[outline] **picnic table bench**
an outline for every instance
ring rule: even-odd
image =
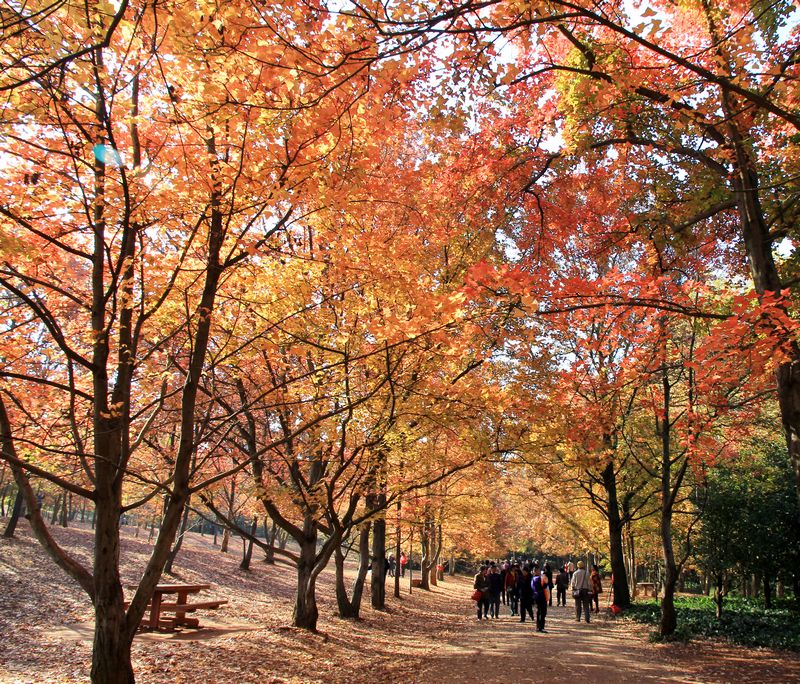
[[[645,582],[636,582],[637,589],[641,588],[642,592],[644,596],[653,597],[657,597],[656,585],[655,583]]]
[[[160,584],[155,587],[152,598],[148,605],[149,610],[142,619],[140,630],[162,630],[171,631],[180,627],[201,628],[198,617],[191,617],[186,615],[202,609],[216,609],[229,602],[224,599],[204,600],[192,602],[191,596],[205,590],[210,589],[211,584]],[[164,596],[176,594],[176,599],[172,601],[165,601]],[[164,615],[165,611],[175,615]]]

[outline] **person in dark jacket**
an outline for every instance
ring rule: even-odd
[[[526,612],[530,617],[532,621],[534,620],[533,607],[533,589],[531,583],[531,574],[530,567],[525,565],[522,570],[517,586],[520,599],[520,614],[521,618],[520,622],[525,622]]]
[[[534,568],[532,583],[533,597],[536,607],[536,616],[537,632],[545,632],[545,621],[547,612],[549,597],[549,590],[547,578],[538,568]]]
[[[482,565],[475,576],[473,588],[482,592],[482,598],[477,601],[477,619],[488,618],[489,600],[488,602],[489,590],[489,582],[487,578],[487,566]]]
[[[489,608],[489,613],[491,617],[495,619],[499,617],[499,613],[504,579],[495,563],[491,562],[487,577],[489,588],[488,596]]]
[[[557,606],[566,606],[566,594],[569,583],[569,574],[565,565],[559,572],[555,581],[557,597]]]

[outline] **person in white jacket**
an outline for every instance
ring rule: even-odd
[[[583,612],[586,622],[590,623],[590,598],[591,584],[589,574],[586,569],[584,561],[577,562],[577,568],[572,577],[570,587],[575,598],[576,614],[576,621],[581,622],[581,613]]]

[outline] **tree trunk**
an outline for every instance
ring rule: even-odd
[[[347,619],[358,619],[360,615],[360,609],[366,577],[370,566],[370,560],[369,556],[370,550],[369,544],[371,524],[365,523],[359,531],[359,551],[360,557],[357,575],[351,590],[351,597],[348,598],[345,585],[344,570],[345,555],[341,549],[341,544],[337,545],[335,552],[336,578],[336,597],[340,617]]]
[[[68,527],[68,523],[72,501],[72,496],[71,492],[65,492],[64,496],[63,501],[60,518],[60,523],[61,527],[66,528]]]
[[[15,497],[12,511],[6,527],[3,534],[3,538],[13,538],[18,521],[22,514],[24,506],[24,498],[22,492],[18,489]]]
[[[239,566],[240,569],[245,571],[249,570],[252,557],[253,543],[252,538],[248,538],[245,543],[244,540],[245,549],[242,560]],[[251,526],[250,533],[251,537],[255,536],[257,530],[258,522],[257,517],[254,516]]]
[[[401,523],[400,519],[401,503],[399,498],[396,507],[396,523],[395,546],[395,565],[394,588],[394,597],[399,599],[401,595],[400,590],[401,570],[400,566],[401,542]]]
[[[611,570],[612,570],[614,603],[619,606],[625,608],[629,606],[631,601],[626,571],[622,537],[624,525],[621,519],[617,494],[616,472],[614,466],[614,461],[610,460],[602,473],[603,484],[607,495],[607,505],[606,516],[608,524]]]
[[[427,520],[421,525],[420,552],[421,556],[420,561],[420,588],[430,591],[430,553],[431,555],[429,529]]]
[[[317,549],[318,531],[312,514],[308,512],[304,515],[303,532],[302,537],[297,540],[300,547],[297,565],[297,586],[292,624],[296,627],[316,631],[318,612],[315,591],[316,578],[315,567],[317,559]]]
[[[126,684],[134,682],[131,660],[131,646],[135,630],[129,628],[123,603],[124,598],[119,569],[120,542],[118,525],[121,512],[121,495],[118,481],[105,477],[101,480],[110,484],[98,492],[97,510],[94,545],[94,598],[95,622],[91,677],[93,684]]]
[[[430,524],[430,539],[429,543],[430,547],[430,557],[428,566],[429,568],[428,572],[430,577],[429,582],[430,586],[438,586],[438,578],[436,570],[438,561],[438,556],[434,551],[437,547],[437,530],[435,524]]]
[[[763,575],[763,586],[765,606],[766,609],[772,609],[772,589],[769,574],[765,572]]]
[[[185,534],[188,526],[189,504],[189,500],[187,500],[184,510],[181,522],[181,526],[178,535],[177,540],[170,552],[164,567],[164,573],[172,575],[173,573],[173,564],[182,546]]]
[[[664,551],[665,572],[662,590],[660,632],[661,636],[668,636],[674,633],[677,627],[677,614],[674,603],[675,588],[677,580],[677,570],[675,562],[671,536],[671,531],[665,532],[662,524],[662,543]]]
[[[716,577],[714,598],[715,600],[716,612],[716,616],[718,620],[722,618],[723,608],[724,591],[723,578],[722,574],[717,574]]]
[[[685,458],[673,480],[673,457],[671,443],[671,384],[666,367],[662,369],[663,414],[660,420],[661,456],[661,501],[660,532],[664,565],[664,575],[662,587],[660,635],[665,636],[673,635],[677,627],[677,617],[674,601],[674,596],[678,573],[673,544],[671,525],[675,499],[688,463]]]
[[[56,497],[51,514],[50,523],[51,526],[55,526],[58,518],[62,497],[61,491]]]
[[[266,539],[268,546],[265,552],[264,562],[271,564],[275,564],[275,545],[277,530],[277,524],[273,519],[271,522],[271,527],[268,533],[267,530],[267,518],[265,518],[264,524]]]
[[[223,531],[222,542],[221,541],[220,551],[223,553],[227,553],[229,544],[230,532],[229,528],[225,527]]]
[[[371,588],[371,606],[379,611],[385,609],[386,526],[385,518],[382,514],[372,522],[372,565]],[[368,506],[373,510],[384,511],[386,503],[386,494],[384,490],[376,495],[368,496]]]

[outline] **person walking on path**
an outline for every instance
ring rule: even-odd
[[[526,564],[523,568],[517,584],[520,600],[520,622],[525,622],[526,616],[526,612],[534,622],[533,605],[533,590],[531,582],[532,580],[530,569]]]
[[[519,608],[519,593],[518,582],[521,575],[519,566],[515,561],[511,566],[505,578],[506,593],[508,598],[511,616],[518,616]]]
[[[482,593],[481,598],[477,600],[477,617],[479,620],[483,618],[488,618],[489,600],[489,582],[487,576],[488,567],[483,565],[479,568],[479,572],[475,575],[473,588]]]
[[[488,594],[489,610],[489,615],[496,620],[499,616],[500,605],[504,579],[495,563],[491,562],[487,576],[489,588]]]
[[[567,589],[569,586],[569,575],[565,565],[561,569],[556,577],[555,582],[557,597],[557,606],[566,606],[566,597]]]
[[[599,614],[599,596],[603,591],[601,579],[597,565],[593,564],[590,576],[592,593],[590,599],[590,601],[594,603],[594,612]]]
[[[573,574],[570,586],[575,599],[576,613],[576,620],[580,622],[582,612],[584,613],[586,622],[590,623],[590,580],[586,569],[584,561],[578,561],[577,568]]]
[[[537,566],[534,569],[532,582],[533,596],[536,606],[536,623],[538,632],[545,632],[545,622],[550,594],[546,575],[541,572]]]
[[[549,562],[545,562],[543,569],[543,576],[545,576],[547,581],[548,605],[552,607],[552,591],[554,586],[553,577],[553,572]]]
[[[407,558],[404,552],[405,551],[401,551],[399,559],[399,563],[401,572],[401,577],[405,577],[405,574],[407,562]]]

